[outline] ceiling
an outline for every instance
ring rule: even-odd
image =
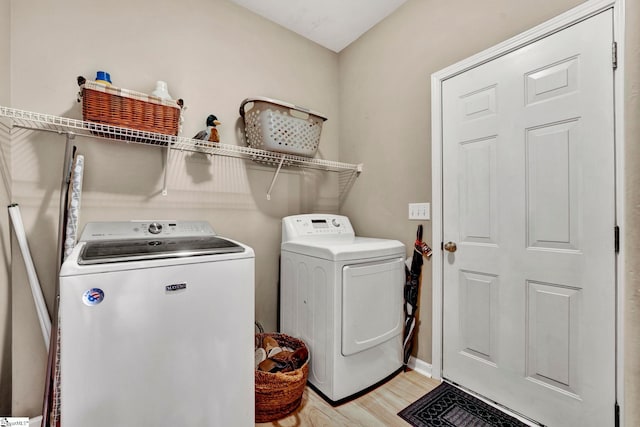
[[[333,51],[339,52],[403,4],[407,0],[230,0],[233,2],[252,11]]]

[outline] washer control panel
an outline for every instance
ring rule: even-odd
[[[127,239],[143,239],[149,237],[159,238],[166,237],[185,237],[208,236],[215,236],[216,234],[208,222],[204,221],[189,221],[151,220],[149,221],[132,221],[110,222],[90,222],[85,225],[80,241],[112,240]]]
[[[296,215],[283,218],[282,231],[282,241],[285,242],[297,238],[308,236],[320,236],[353,237],[355,234],[351,224],[348,218],[344,216],[328,214],[307,214],[305,215]]]

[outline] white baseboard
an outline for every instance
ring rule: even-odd
[[[407,366],[417,372],[427,377],[432,378],[432,365],[428,363],[416,358],[412,356],[409,359]]]

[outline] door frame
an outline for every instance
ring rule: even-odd
[[[615,179],[615,215],[616,223],[621,229],[619,245],[620,249],[616,257],[616,392],[616,401],[623,409],[624,373],[624,294],[625,248],[624,197],[625,192],[624,171],[624,20],[625,0],[590,0],[558,16],[508,40],[432,74],[431,79],[432,173],[432,227],[433,245],[436,249],[443,241],[443,186],[442,85],[444,81],[466,71],[509,53],[577,23],[608,9],[613,8],[613,38],[617,44],[617,66],[614,76],[614,119]],[[434,378],[442,379],[443,351],[443,264],[444,258],[442,249],[433,251],[432,266],[432,366],[431,373]],[[620,410],[620,425],[624,425],[623,410]]]

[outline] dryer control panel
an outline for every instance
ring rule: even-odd
[[[299,238],[318,236],[347,237],[354,238],[355,234],[349,219],[345,216],[329,214],[307,214],[303,215],[296,215],[283,218],[282,225],[282,241],[284,242]]]
[[[196,221],[145,220],[139,221],[99,222],[91,222],[86,224],[80,239],[80,241],[112,240],[131,239],[142,239],[150,237],[157,238],[166,238],[208,236],[215,236],[216,234],[208,222],[204,221]]]

